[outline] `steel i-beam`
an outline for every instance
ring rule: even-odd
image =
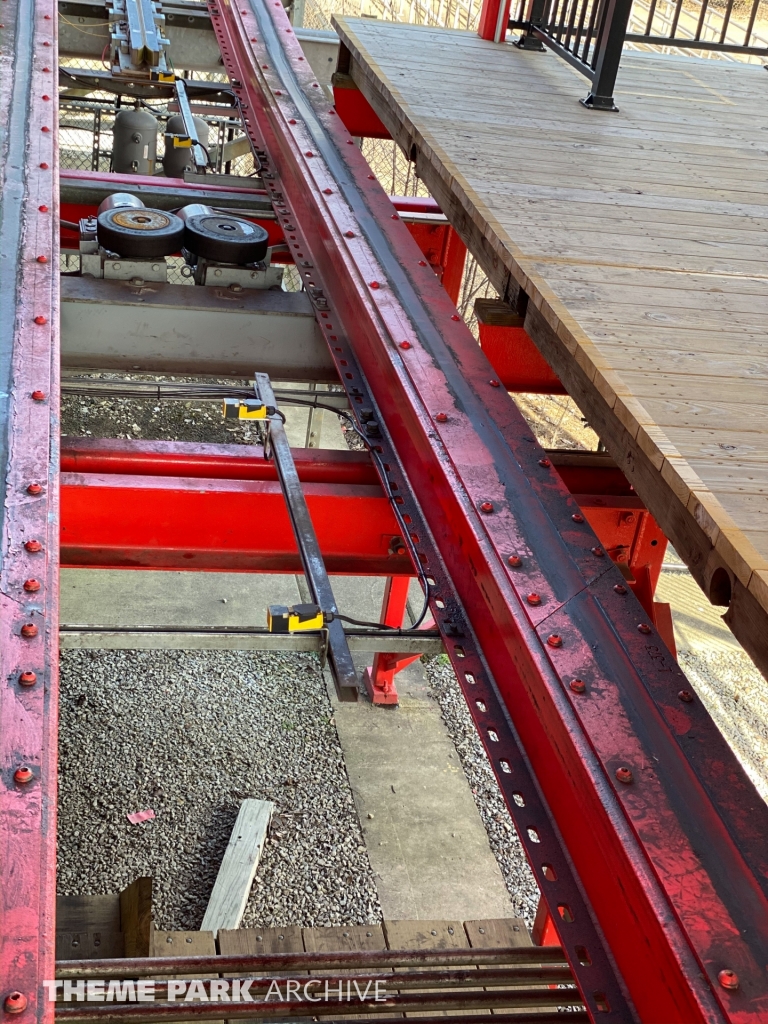
[[[250,138],[262,152],[263,178],[316,307],[316,314],[355,410],[370,407],[382,426],[381,467],[401,496],[431,586],[432,610],[586,1004],[595,1020],[680,1022],[765,1019],[768,951],[768,885],[763,836],[768,833],[768,811],[698,700],[684,702],[685,678],[601,547],[416,247],[353,142],[313,81],[280,3],[251,0],[237,4],[210,1],[212,20]]]

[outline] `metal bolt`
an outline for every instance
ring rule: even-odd
[[[31,495],[36,496],[42,493],[42,486],[38,483],[30,483],[27,487],[27,493]]]
[[[45,400],[45,393],[41,390],[36,390],[32,392],[31,397],[34,401],[41,402]]]
[[[620,595],[626,595],[628,589],[624,585],[620,584],[616,584],[613,588],[615,592]]]
[[[496,388],[500,387],[500,382],[497,380],[493,379],[489,381],[490,386]]]
[[[645,623],[640,623],[642,624],[638,624],[638,631],[644,634],[651,634],[651,626]]]
[[[730,990],[736,990],[739,986],[739,979],[737,974],[733,971],[729,969],[724,969],[719,972],[718,977],[718,981],[723,988]]]
[[[576,513],[571,516],[573,522],[580,523],[584,523],[584,516],[578,513]]]
[[[28,687],[34,686],[37,680],[37,676],[35,672],[27,670],[22,672],[19,676],[19,682],[21,686]]]
[[[623,514],[623,521],[628,524],[631,524],[635,522],[635,514],[631,512]]]
[[[50,128],[47,126],[43,126],[42,125],[41,130],[43,133],[47,133],[50,132]]]
[[[533,606],[541,605],[541,600],[540,596],[536,593],[530,593],[526,599],[529,604]]]
[[[24,543],[25,548],[28,552],[35,553],[40,552],[42,548],[41,542],[35,539],[31,539]]]
[[[26,623],[22,625],[20,632],[22,637],[27,638],[35,638],[38,634],[38,627],[33,623]]]
[[[333,190],[329,188],[325,188],[323,191],[325,195],[326,194],[329,195],[333,193]]]
[[[44,101],[50,101],[50,96],[46,94],[43,94],[42,99]]]
[[[511,567],[518,568],[522,566],[522,559],[517,555],[512,554],[508,559],[508,563]]]
[[[418,265],[422,267],[426,267],[427,265],[426,261],[422,260],[418,260]]]
[[[583,680],[579,679],[573,679],[569,685],[570,689],[574,692],[580,694],[584,693],[586,690],[586,685]]]
[[[563,644],[563,640],[558,634],[552,634],[547,637],[547,644],[552,647],[556,648],[560,648]]]
[[[593,554],[597,557],[604,557],[605,553],[604,549],[600,546],[596,546],[591,549]]]
[[[30,782],[34,777],[31,769],[26,765],[20,765],[14,773],[14,780],[20,784],[25,784]]]
[[[42,71],[46,73],[50,73],[51,69],[47,66],[42,68]]]
[[[313,157],[314,155],[315,154],[311,151],[306,151],[305,154],[305,156],[309,157]]]
[[[35,324],[39,325],[43,325],[47,323],[47,318],[41,315],[37,315],[34,319]]]
[[[31,593],[37,592],[41,589],[41,585],[39,581],[35,579],[31,578],[24,582],[23,587],[24,590]]]
[[[455,314],[451,316],[451,320],[454,321],[458,321],[461,319],[459,315],[457,314]]]
[[[396,220],[400,219],[396,213],[391,215],[391,219]]]
[[[379,289],[380,285],[378,281],[371,281],[369,284],[371,289],[375,290]]]
[[[633,780],[633,775],[630,769],[626,767],[619,767],[615,773],[618,781],[624,784],[630,784]]]
[[[23,1012],[27,1007],[28,1003],[27,998],[23,993],[16,991],[12,991],[6,997],[4,1001],[4,1011],[9,1014],[18,1014]]]
[[[435,415],[435,420],[440,423],[444,423],[447,422],[448,418],[447,414],[443,412],[440,412]]]
[[[48,206],[44,204],[43,204],[39,206],[39,212],[45,213],[48,212]]]
[[[550,460],[546,458],[543,458],[539,460],[539,465],[545,468],[550,468],[551,464]]]
[[[355,237],[355,233],[352,230],[344,232],[345,236],[346,237],[351,238]]]
[[[693,695],[690,691],[686,690],[682,690],[678,692],[678,698],[682,701],[688,703],[692,702],[694,699]]]
[[[49,166],[47,162],[41,162],[39,166],[41,167],[39,168],[45,170],[49,168]]]
[[[399,347],[402,349],[407,350],[411,348],[412,347],[410,343],[406,340],[399,342]]]
[[[480,510],[484,513],[488,514],[494,512],[494,506],[492,502],[489,501],[485,501],[480,504]]]

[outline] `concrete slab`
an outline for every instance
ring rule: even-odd
[[[398,676],[399,708],[377,708],[362,700],[356,704],[338,704],[329,684],[337,729],[385,919],[433,920],[512,917],[513,913],[508,893],[454,746],[447,733],[437,703],[432,698],[420,663],[415,663]]]

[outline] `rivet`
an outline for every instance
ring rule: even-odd
[[[42,486],[38,483],[30,483],[26,489],[28,494],[35,496],[42,493]]]
[[[578,513],[576,513],[571,516],[573,522],[580,523],[584,523],[584,516]]]
[[[618,781],[624,784],[630,784],[633,780],[633,774],[629,768],[624,766],[617,769],[615,774]]]
[[[480,510],[484,513],[488,514],[494,512],[494,506],[492,502],[489,501],[485,501],[480,504]]]
[[[50,47],[50,42],[46,40],[47,41],[44,41],[42,45],[45,47]]]
[[[688,703],[692,702],[694,699],[693,695],[690,691],[686,690],[682,690],[678,692],[678,698],[682,701]]]
[[[14,773],[14,780],[20,784],[25,784],[31,781],[34,777],[31,769],[26,765],[20,765]]]
[[[597,557],[602,557],[606,554],[603,548],[599,546],[594,546],[591,550],[593,554]]]
[[[391,219],[396,220],[400,219],[396,213],[391,215]]]
[[[254,43],[258,41],[257,38],[258,37],[252,37],[251,36],[250,41]]]
[[[36,390],[31,393],[31,397],[34,401],[41,402],[45,400],[45,393],[41,390]]]
[[[616,594],[622,595],[627,595],[627,589],[623,584],[618,584],[613,588]]]
[[[275,90],[275,93],[273,93],[277,96],[281,96],[282,94],[283,93],[279,90]]]
[[[49,166],[47,162],[41,162],[39,166],[40,168],[44,170],[48,169]]]
[[[651,634],[651,626],[645,623],[640,623],[642,624],[638,624],[638,631],[644,634]]]
[[[443,423],[447,422],[448,418],[447,414],[443,412],[440,412],[435,415],[436,422]]]
[[[419,260],[421,261],[418,261],[418,265],[422,267],[426,267],[427,266],[427,262],[423,260]]]
[[[50,96],[46,94],[43,94],[42,99],[44,101],[48,101],[50,100]]]
[[[21,686],[30,687],[36,684],[37,678],[36,672],[29,670],[21,672],[18,679]]]
[[[351,238],[355,237],[355,233],[352,231],[346,231],[345,233],[344,231],[345,237]]]
[[[411,348],[411,343],[406,340],[399,342],[399,347],[404,350],[407,350]]]
[[[24,591],[32,593],[40,591],[41,586],[40,582],[36,579],[30,578],[24,582],[23,587]]]
[[[41,130],[44,133],[46,133],[50,132],[50,128],[47,126],[43,126],[42,125]]]
[[[451,320],[454,321],[458,321],[460,320],[460,316],[458,314],[454,314],[451,316]]]
[[[514,554],[509,556],[508,563],[511,567],[518,568],[522,566],[522,559],[517,555]]]
[[[38,325],[44,325],[47,321],[47,317],[40,315],[34,318],[34,323]]]
[[[540,596],[536,593],[530,593],[526,599],[529,604],[533,606],[541,605],[541,600]]]
[[[324,194],[329,195],[333,193],[333,190],[329,188],[326,188],[323,190]]]
[[[550,460],[547,458],[543,458],[539,460],[539,465],[545,468],[550,468],[551,464]]]
[[[26,623],[21,626],[20,634],[25,638],[35,638],[38,634],[38,627],[33,623]]]
[[[38,263],[44,264],[48,262],[48,258],[44,255],[39,255],[35,258]]]
[[[375,180],[375,175],[371,174],[370,174],[366,177],[368,177],[368,180]]]
[[[48,206],[44,204],[39,206],[39,212],[45,213],[48,212]]]
[[[352,145],[354,145],[354,140],[350,139],[348,141],[347,139],[347,144]]]
[[[550,634],[547,638],[547,643],[550,647],[559,648],[563,646],[563,641],[561,637],[557,634]]]
[[[4,1009],[7,1014],[17,1014],[23,1012],[26,1008],[28,1004],[27,997],[22,993],[17,991],[13,991],[4,999]]]
[[[572,679],[569,685],[570,689],[574,692],[580,694],[584,693],[586,690],[586,685],[583,680],[579,679]]]
[[[718,981],[723,988],[730,990],[736,990],[739,986],[739,979],[737,974],[733,971],[729,969],[724,969],[719,972],[718,977]]]
[[[493,379],[489,381],[490,386],[495,387],[493,388],[498,388],[500,387],[500,383],[497,379]]]
[[[42,545],[40,541],[36,539],[30,539],[24,543],[25,550],[31,553],[36,553],[41,551]]]
[[[297,123],[296,119],[289,119],[289,124],[294,125]]]
[[[261,66],[264,69],[268,69],[269,66],[265,64]]]
[[[309,157],[313,157],[314,155],[312,151],[306,151],[305,154],[305,156]]]
[[[370,288],[374,290],[379,289],[380,286],[378,281],[370,281],[369,284]]]
[[[46,73],[50,73],[51,71],[50,67],[46,67],[48,66],[42,68],[42,71]]]

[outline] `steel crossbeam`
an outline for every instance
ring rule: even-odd
[[[265,182],[311,294],[324,297],[316,312],[355,410],[370,403],[381,426],[382,470],[400,489],[423,565],[433,580],[433,611],[590,1013],[595,1019],[665,1021],[761,1020],[764,1016],[768,907],[761,836],[768,831],[768,812],[700,704],[680,701],[685,677],[607,559],[510,399],[497,384],[482,354],[379,188],[347,133],[314,84],[280,3],[251,0],[238,4],[210,2],[213,23],[252,143],[260,149]]]

